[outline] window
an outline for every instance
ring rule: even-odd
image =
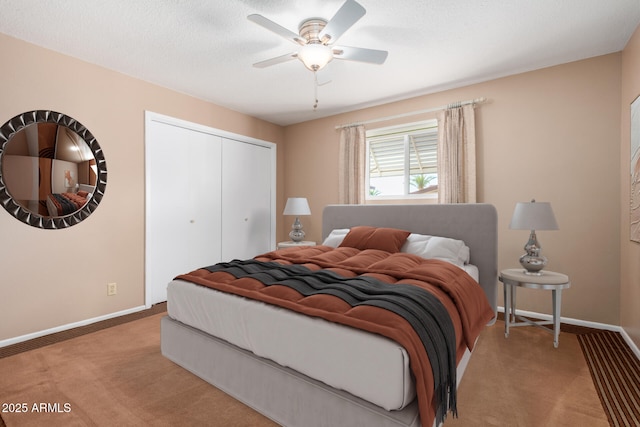
[[[366,186],[369,190],[366,199],[387,199],[432,198],[437,197],[437,145],[438,135],[437,120],[426,121],[399,126],[370,130],[366,132],[367,151]]]

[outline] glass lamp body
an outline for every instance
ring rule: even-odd
[[[540,255],[541,248],[536,235],[535,230],[532,230],[528,241],[524,248],[526,253],[521,256],[519,260],[524,269],[526,274],[537,275],[541,275],[541,272],[547,264],[547,258]]]
[[[297,243],[303,241],[305,236],[305,232],[302,229],[302,225],[299,220],[299,216],[298,218],[297,216],[292,226],[292,230],[289,234],[289,236],[292,241]]]

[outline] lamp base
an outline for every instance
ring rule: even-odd
[[[298,231],[294,230],[289,233],[289,235],[290,239],[294,242],[298,243],[304,240],[305,234],[305,232],[301,230]]]
[[[536,235],[535,230],[531,230],[530,236],[528,241],[524,247],[526,253],[519,258],[520,264],[525,268],[525,274],[533,275],[542,276],[541,270],[547,265],[547,258],[541,255],[540,254],[541,248]]]
[[[300,222],[298,217],[296,217],[296,218],[293,225],[292,226],[292,230],[289,234],[290,239],[294,242],[298,243],[304,240],[305,234],[305,232],[301,229],[303,228],[301,223]]]
[[[520,263],[525,270],[525,274],[538,276],[542,275],[542,269],[546,266],[547,262],[547,258],[543,256],[536,256],[529,254],[524,254],[519,259]]]

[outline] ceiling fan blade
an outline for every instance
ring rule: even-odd
[[[286,39],[298,44],[303,45],[308,42],[298,34],[295,33],[264,17],[264,16],[257,14],[253,14],[246,17],[251,21],[265,28],[266,29],[275,33]]]
[[[388,56],[388,51],[345,46],[334,46],[332,49],[334,56],[334,58],[339,59],[350,60],[368,63],[379,64],[383,64]]]
[[[366,11],[360,4],[353,0],[347,0],[331,19],[319,34],[318,37],[324,44],[332,44],[336,42],[341,35],[366,14]]]
[[[291,53],[276,57],[253,64],[254,67],[259,68],[265,68],[274,65],[282,63],[297,58],[298,54],[296,51]]]

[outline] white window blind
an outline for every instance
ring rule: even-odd
[[[438,134],[437,123],[434,119],[429,121],[389,128],[367,131],[368,175],[369,188],[374,188],[370,194],[372,196],[407,195],[411,194],[411,183],[417,175],[433,176],[432,181],[437,175],[437,146]],[[384,181],[378,178],[388,178],[386,182],[395,181],[397,189],[384,191],[378,189]]]

